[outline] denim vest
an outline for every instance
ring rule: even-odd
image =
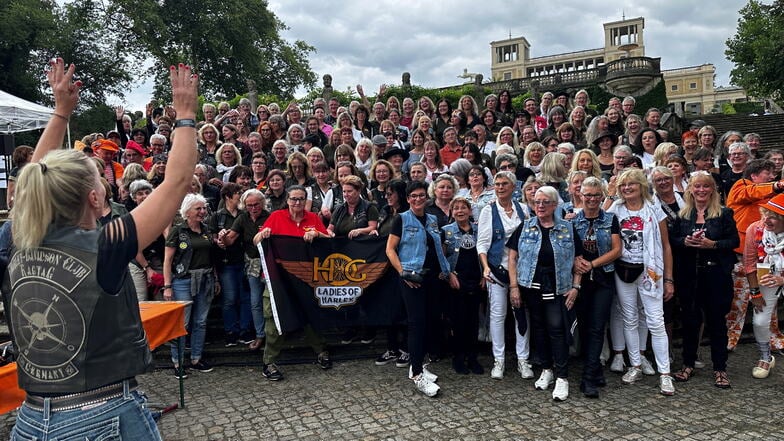
[[[441,273],[449,273],[449,265],[445,257],[441,243],[441,239],[436,219],[434,215],[426,214],[426,229],[410,209],[400,214],[402,221],[402,234],[398,248],[398,256],[403,270],[416,272],[418,273],[422,271],[427,251],[427,240],[425,234],[429,234],[433,239],[435,246],[435,250],[439,261]]]
[[[492,234],[491,245],[487,253],[488,264],[492,267],[496,267],[500,265],[505,251],[505,232],[496,203],[494,201],[491,205],[492,215]],[[520,219],[526,219],[525,213],[521,205],[516,201],[512,201]]]
[[[572,272],[575,255],[573,233],[573,228],[570,222],[556,218],[554,226],[550,231],[550,240],[553,249],[556,271],[556,294],[562,295],[572,287]],[[532,284],[541,245],[541,230],[539,225],[538,218],[534,217],[524,221],[521,227],[521,232],[518,245],[517,278],[519,285],[530,288]]]
[[[593,226],[596,238],[599,256],[604,255],[612,249],[612,236],[611,232],[612,222],[615,215],[611,213],[607,213],[600,208],[599,215],[594,221]],[[580,211],[572,221],[575,230],[581,240],[584,240],[590,226],[590,222],[586,219],[583,211]],[[604,271],[608,273],[614,271],[614,261],[602,266]]]
[[[444,234],[444,242],[445,256],[449,266],[450,270],[454,270],[458,260],[459,254],[461,249],[459,239],[463,235],[456,221],[442,227]],[[472,232],[475,243],[477,239],[477,232],[478,230],[476,225],[472,223]]]

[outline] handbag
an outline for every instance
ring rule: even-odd
[[[634,264],[626,262],[618,259],[615,263],[615,269],[616,273],[622,282],[627,283],[633,283],[642,273],[644,269],[644,265],[640,263],[641,264]]]
[[[496,266],[490,266],[491,272],[496,279],[500,282],[504,284],[509,284],[510,282],[509,271],[500,264]]]

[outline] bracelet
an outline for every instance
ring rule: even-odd
[[[674,280],[671,278],[664,278],[664,283],[674,284]]]
[[[519,289],[519,286],[517,285],[511,285],[510,284],[509,289]]]
[[[184,127],[188,127],[195,128],[196,126],[196,121],[193,119],[177,119],[179,120],[175,120],[174,128]]]
[[[755,295],[760,294],[760,290],[757,286],[757,288],[750,288],[749,290],[750,294]]]
[[[578,291],[581,290],[581,285],[579,284],[572,284],[572,288],[578,290]]]
[[[165,290],[166,289],[171,289],[172,287],[172,285],[170,284],[168,285],[163,285],[163,287],[161,287]]]
[[[751,299],[758,299],[763,297],[761,293],[757,293],[757,294],[751,296]]]
[[[145,271],[151,268],[149,264],[148,264],[144,266],[143,269]]]
[[[52,113],[52,116],[55,116],[60,118],[66,121],[67,124],[70,120],[69,117],[67,117],[57,113]]]

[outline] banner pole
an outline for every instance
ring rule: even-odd
[[[271,305],[271,309],[276,328],[279,335],[283,334],[276,306],[274,297],[274,293],[270,279],[268,269],[266,262],[265,252],[261,241],[257,245],[258,250],[260,254],[261,266],[263,273],[265,277],[265,284],[269,293],[269,297]],[[263,301],[263,293],[262,295],[262,303]]]

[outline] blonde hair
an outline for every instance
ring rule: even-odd
[[[670,154],[672,154],[671,150],[675,150],[676,154],[678,149],[677,145],[671,142],[663,142],[658,145],[654,151],[654,165],[664,165]]]
[[[574,154],[571,165],[570,171],[577,171],[580,158],[584,155],[588,155],[591,159],[592,163],[592,169],[589,175],[600,179],[602,175],[599,161],[597,156],[592,150],[588,149],[581,149]]]
[[[690,219],[692,214],[696,209],[692,190],[694,185],[698,183],[707,184],[713,189],[707,207],[705,215],[705,219],[716,218],[720,217],[722,209],[720,198],[715,179],[711,175],[706,172],[698,172],[693,173],[690,178],[687,188],[683,196],[684,205],[679,212],[680,217],[686,219]]]
[[[563,182],[567,175],[567,171],[563,163],[566,156],[557,152],[550,152],[545,155],[541,164],[541,169],[540,180],[546,183]]]
[[[643,201],[652,202],[652,198],[650,192],[650,186],[643,170],[636,168],[625,168],[618,177],[616,184],[619,189],[623,184],[628,182],[633,183],[638,183],[641,187],[641,197]],[[620,190],[619,192],[620,199],[626,202]]]
[[[38,163],[32,163],[23,167],[17,181],[15,193],[14,221],[12,225],[12,233],[16,247],[21,250],[40,246],[50,224],[62,226],[69,225],[78,225],[87,207],[87,197],[91,190],[95,190],[97,173],[93,162],[80,151],[72,150],[57,150],[49,153]]]

